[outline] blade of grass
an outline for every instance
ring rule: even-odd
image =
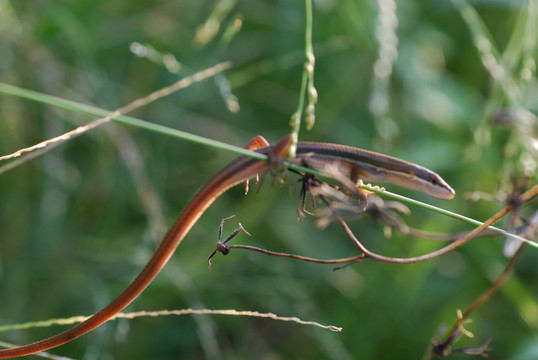
[[[121,115],[111,119],[114,121],[139,128],[209,146],[262,160],[266,159],[265,155],[250,151],[243,148],[182,131],[128,116]],[[97,116],[107,116],[112,112],[95,107],[25,89],[20,88],[0,82],[0,92],[28,99],[58,107]],[[482,225],[480,221],[428,204],[393,193],[364,185],[363,188],[377,193],[406,203],[415,205],[438,213],[450,217],[475,225]],[[519,240],[528,244],[533,247],[538,249],[538,243],[493,226],[488,228],[505,236]],[[313,170],[294,164],[286,163],[287,167],[294,170],[318,176],[323,176],[322,174]]]
[[[19,150],[14,153],[0,157],[0,161],[18,157],[23,154],[47,147],[57,143],[61,143],[71,139],[127,113],[149,104],[157,100],[170,95],[195,83],[216,75],[232,65],[228,62],[224,62],[203,70],[181,79],[170,85],[157,90],[141,98],[135,100],[113,112],[106,112],[104,116],[91,122],[54,138],[48,139],[30,147],[24,148]],[[19,97],[28,90],[21,89],[4,84],[6,91],[18,92]],[[27,94],[35,100],[39,101],[41,94],[35,92],[32,94]],[[61,99],[55,98],[51,98],[55,103]],[[76,103],[71,102],[67,105],[76,105]]]
[[[119,115],[111,120],[124,124],[133,126],[158,133],[221,149],[242,155],[249,156],[260,159],[266,159],[264,155],[252,152],[240,147],[215,140],[210,139],[186,132],[149,122],[125,115]],[[3,93],[43,103],[68,110],[95,116],[103,117],[110,116],[113,112],[92,106],[41,93],[0,82],[0,93]]]
[[[479,221],[463,215],[428,204],[407,197],[374,187],[364,185],[360,187],[368,190],[396,200],[421,207],[428,210],[472,224],[478,226],[482,225],[483,223]],[[494,226],[489,226],[488,229],[492,230],[507,237],[508,237],[522,241],[533,247],[538,249],[538,243],[509,232]]]

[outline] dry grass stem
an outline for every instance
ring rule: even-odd
[[[140,317],[155,317],[175,315],[177,316],[188,315],[218,315],[241,316],[245,316],[265,318],[282,321],[289,321],[304,325],[314,326],[333,331],[340,332],[342,328],[331,325],[325,325],[312,321],[304,321],[297,317],[284,317],[271,313],[262,313],[255,311],[240,311],[232,309],[213,310],[209,309],[182,309],[180,310],[141,311],[128,313],[118,313],[110,318],[110,320],[119,319],[132,319]],[[13,330],[17,330],[40,327],[49,327],[55,325],[70,325],[83,322],[90,316],[74,316],[67,318],[53,319],[19,324],[0,327],[0,331]]]
[[[179,90],[186,88],[192,84],[203,80],[219,73],[231,66],[231,62],[223,62],[182,79],[171,85],[158,90],[144,97],[137,99],[121,108],[104,117],[95,120],[85,125],[80,126],[59,136],[46,140],[29,147],[21,149],[11,154],[0,156],[0,160],[6,160],[18,157],[23,154],[31,152],[51,146],[59,144],[74,138],[112,120],[117,117],[133,111],[159,99],[167,96]]]

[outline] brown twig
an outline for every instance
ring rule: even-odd
[[[411,211],[403,204],[396,201],[384,201],[381,197],[374,195],[368,196],[368,202],[366,209],[360,208],[346,200],[344,201],[340,198],[337,199],[337,204],[332,206],[341,213],[341,210],[350,211],[352,215],[361,216],[366,213],[370,215],[373,220],[380,221],[385,224],[388,229],[395,229],[403,234],[418,238],[437,241],[454,241],[464,236],[468,232],[450,233],[438,233],[421,230],[407,225],[397,213],[401,213],[408,215]],[[325,227],[330,223],[330,215],[324,215],[317,222],[318,226]],[[314,191],[333,197],[335,189],[330,189],[334,191],[329,193],[323,189],[325,185],[324,183]],[[480,234],[481,237],[488,236],[492,237],[500,235],[497,231],[487,230]],[[331,209],[325,209],[324,212],[332,213]],[[343,193],[338,193],[342,197],[346,197]]]
[[[288,258],[309,262],[325,264],[337,264],[357,262],[361,261],[365,257],[361,255],[359,256],[337,259],[333,259],[327,260],[286,253],[275,252],[252,246],[244,245],[231,245],[227,243],[241,232],[245,232],[249,237],[250,235],[239,222],[239,228],[237,228],[223,241],[222,242],[223,226],[226,221],[233,218],[235,215],[222,219],[219,226],[219,233],[218,242],[216,248],[207,259],[209,270],[211,270],[211,259],[219,252],[226,256],[230,251],[233,248],[255,251],[267,255]]]
[[[514,201],[510,204],[491,217],[481,225],[477,227],[468,233],[452,243],[438,250],[420,256],[407,258],[401,258],[389,257],[378,254],[368,250],[356,237],[347,224],[342,218],[337,211],[332,208],[328,199],[323,195],[318,195],[329,208],[348,236],[354,243],[364,254],[368,258],[382,262],[398,264],[404,264],[415,263],[430,260],[445,254],[458,248],[477,236],[490,226],[494,224],[514,209],[516,205]],[[518,199],[520,204],[529,200],[538,194],[538,185],[535,186],[523,194]]]
[[[320,259],[298,255],[286,253],[277,252],[264,249],[252,246],[246,245],[228,245],[228,249],[234,248],[238,249],[242,249],[254,251],[267,255],[294,259],[308,262],[324,264],[337,264],[359,262],[366,257],[362,255],[352,257],[336,259]],[[217,250],[218,253],[222,251]]]
[[[505,267],[501,274],[497,278],[493,284],[486,290],[462,313],[458,314],[458,319],[452,328],[448,333],[443,342],[432,341],[433,351],[436,354],[442,357],[448,357],[454,350],[450,349],[452,345],[461,335],[467,331],[462,328],[464,324],[472,313],[475,311],[494,295],[500,288],[512,273],[515,266],[527,248],[528,247],[526,243],[521,243],[519,247]],[[538,225],[538,211],[536,211],[523,229],[518,232],[518,235],[521,235],[525,237],[530,237]]]

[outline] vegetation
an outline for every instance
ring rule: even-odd
[[[535,1],[362,1],[343,0],[293,1],[115,1],[37,2],[0,0],[0,157],[60,135],[107,115],[96,108],[112,111],[219,63],[230,62],[232,67],[154,101],[148,101],[119,121],[109,122],[31,156],[0,161],[0,331],[0,340],[22,345],[58,333],[66,327],[51,325],[13,331],[14,324],[84,315],[98,311],[124,289],[147,260],[171,223],[197,190],[237,154],[175,137],[174,129],[242,147],[259,133],[272,142],[290,132],[290,118],[302,118],[299,140],[332,142],[370,149],[421,164],[441,174],[458,193],[454,201],[439,200],[386,185],[389,190],[483,222],[537,183],[536,58],[538,47],[538,9]],[[244,196],[242,186],[228,192],[203,215],[164,270],[126,312],[192,308],[256,311],[341,327],[341,331],[251,316],[200,315],[145,317],[115,320],[51,353],[78,359],[199,359],[303,358],[320,359],[428,359],[432,339],[445,340],[439,326],[451,327],[457,320],[457,309],[465,310],[496,280],[510,260],[502,254],[506,236],[480,237],[441,257],[417,264],[397,265],[367,260],[333,271],[335,265],[321,265],[236,249],[226,257],[216,254],[209,273],[206,260],[216,246],[220,219],[236,215],[223,226],[227,235],[241,222],[252,236],[238,235],[231,243],[253,245],[269,250],[327,259],[360,255],[337,222],[321,230],[314,215],[297,222],[296,202],[300,186],[273,185],[267,180],[261,189]],[[529,246],[500,290],[473,313],[464,328],[475,337],[462,336],[452,348],[489,346],[491,358],[534,359],[538,357],[538,292],[537,249]],[[387,256],[412,257],[435,251],[445,243],[403,234],[368,216],[346,219],[355,235],[371,250]],[[410,215],[399,215],[408,226],[430,232],[454,234],[473,230],[473,225],[409,203]],[[495,225],[513,233],[530,224],[526,238],[536,241],[536,198],[524,203]],[[166,127],[142,126],[132,118]],[[309,132],[306,124],[315,117],[315,123]],[[454,353],[454,360],[471,356]],[[298,177],[289,172],[289,184]]]

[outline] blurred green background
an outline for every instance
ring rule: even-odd
[[[427,263],[399,266],[367,261],[342,270],[236,250],[226,257],[217,256],[209,273],[205,260],[216,245],[219,219],[235,214],[236,218],[226,224],[225,232],[231,232],[240,220],[253,237],[239,236],[234,242],[321,258],[348,257],[357,253],[339,226],[316,230],[313,217],[298,223],[295,209],[298,187],[265,185],[259,194],[243,196],[241,187],[232,190],[214,204],[195,226],[162,273],[128,311],[194,308],[249,310],[274,313],[344,327],[341,333],[291,323],[247,317],[205,316],[164,317],[114,321],[51,353],[82,359],[421,359],[440,324],[453,325],[457,309],[464,309],[493,282],[508,260],[502,256],[503,238],[476,239],[455,252]],[[301,140],[335,142],[379,151],[427,166],[442,175],[458,192],[455,200],[443,201],[389,187],[393,190],[479,220],[485,220],[503,206],[502,200],[516,185],[536,183],[536,102],[537,6],[534,1],[475,0],[468,9],[462,1],[399,1],[395,13],[392,1],[317,0],[313,5],[313,40],[316,59],[315,83],[319,96],[314,130],[300,133]],[[130,114],[136,117],[243,147],[257,133],[274,142],[289,132],[289,118],[297,107],[304,60],[305,4],[301,1],[0,1],[0,82],[112,110],[187,75],[228,59],[234,67],[221,76],[199,83]],[[112,300],[132,280],[193,193],[232,158],[233,154],[112,122],[0,175],[0,325],[94,313]],[[473,315],[474,322],[466,326],[476,337],[459,341],[456,347],[480,345],[491,339],[492,359],[538,359],[538,290],[537,251],[529,248],[505,287]],[[4,94],[0,96],[0,155],[6,154],[63,133],[94,118]],[[382,225],[366,218],[351,223],[355,232],[371,249],[383,254],[402,257],[420,255],[441,245],[400,235],[385,239]],[[470,229],[469,225],[415,207],[405,222],[428,231],[453,232]],[[53,335],[65,327],[0,332],[0,340],[23,344]],[[483,191],[492,197],[473,202],[464,194]],[[520,210],[527,218],[536,208],[536,199]],[[170,73],[161,61],[164,53],[169,65],[179,74]],[[235,109],[230,90],[237,99],[239,110]]]

